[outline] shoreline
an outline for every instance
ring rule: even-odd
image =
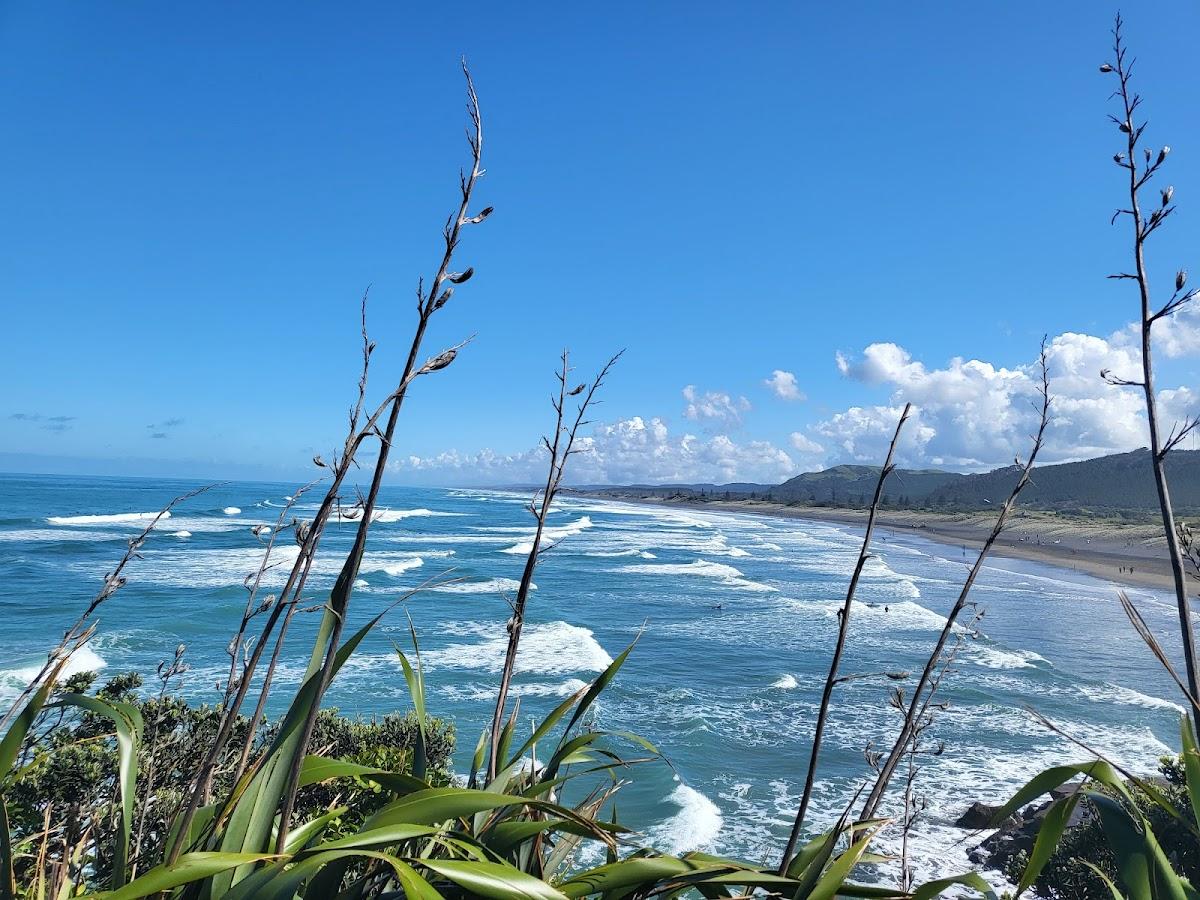
[[[992,550],[992,555],[1043,563],[1132,587],[1174,591],[1174,585],[1161,528],[1153,525],[1087,521],[1060,517],[1052,514],[1017,510]],[[706,501],[641,494],[635,491],[587,491],[564,489],[564,494],[604,500],[659,506],[761,515],[850,525],[861,528],[865,525],[868,510],[806,506],[790,506],[776,502],[743,499]],[[985,513],[941,513],[926,511],[884,510],[877,513],[876,530],[901,530],[947,546],[960,546],[969,551],[978,551],[993,526],[994,517]]]

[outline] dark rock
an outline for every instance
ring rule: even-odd
[[[1030,806],[1019,816],[1012,818],[970,852],[969,856],[975,863],[984,864],[991,868],[1003,871],[1011,860],[1021,852],[1028,853],[1032,848],[1046,810],[1050,805],[1048,801],[1040,806]]]
[[[1076,793],[1082,787],[1077,782],[1056,789],[1049,794],[1055,799],[1027,806],[1022,812],[1006,821],[992,834],[969,852],[968,857],[974,862],[1003,872],[1012,859],[1023,852],[1027,855],[1032,849],[1046,813],[1054,802]],[[1088,821],[1092,814],[1089,804],[1080,802],[1075,807],[1067,823],[1067,828],[1074,828]]]
[[[991,827],[992,819],[1000,807],[976,801],[954,822],[955,827],[971,830],[981,830]]]

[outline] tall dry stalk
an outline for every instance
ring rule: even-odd
[[[450,299],[455,286],[471,279],[473,269],[452,273],[451,265],[464,227],[483,222],[493,212],[490,207],[473,216],[468,212],[475,186],[484,173],[481,167],[483,138],[482,121],[477,95],[469,72],[464,62],[463,69],[467,86],[469,116],[471,124],[467,137],[471,155],[470,172],[460,172],[460,199],[457,211],[449,217],[443,231],[443,256],[428,287],[420,280],[417,287],[417,324],[402,376],[388,403],[388,419],[382,431],[374,426],[372,432],[380,444],[369,489],[361,502],[361,516],[352,547],[332,588],[322,631],[328,626],[328,637],[323,646],[314,646],[313,661],[323,652],[316,701],[310,706],[303,724],[297,752],[293,758],[279,815],[276,850],[281,853],[286,845],[304,758],[320,708],[320,701],[330,683],[351,599],[390,454],[399,417],[409,387],[416,378],[442,370],[452,363],[463,344],[450,348],[418,366],[418,360],[425,333],[432,315]]]
[[[1140,303],[1140,345],[1142,361],[1142,376],[1140,380],[1125,379],[1105,370],[1101,374],[1111,385],[1139,387],[1143,391],[1149,431],[1151,460],[1176,597],[1188,690],[1190,697],[1200,697],[1200,672],[1197,667],[1195,636],[1187,592],[1186,573],[1165,470],[1166,457],[1200,422],[1200,416],[1174,425],[1163,439],[1154,382],[1152,327],[1195,299],[1197,290],[1186,288],[1187,273],[1181,269],[1175,276],[1174,291],[1169,300],[1157,310],[1153,308],[1144,250],[1147,240],[1175,210],[1172,186],[1161,190],[1158,206],[1147,216],[1143,216],[1141,192],[1164,164],[1170,149],[1164,146],[1156,154],[1148,147],[1142,149],[1143,159],[1139,165],[1138,152],[1146,123],[1135,118],[1143,99],[1129,88],[1135,59],[1129,58],[1122,37],[1123,19],[1118,15],[1112,32],[1114,61],[1100,66],[1103,73],[1116,75],[1119,84],[1113,95],[1120,103],[1121,115],[1109,117],[1125,137],[1126,151],[1114,155],[1114,161],[1128,173],[1129,207],[1117,210],[1112,221],[1127,215],[1132,226],[1134,272],[1113,274],[1108,278],[1136,281]],[[1200,719],[1193,724],[1200,729]]]
[[[1041,399],[1039,423],[1028,458],[1021,467],[1019,476],[998,514],[994,524],[966,578],[957,600],[947,615],[945,624],[919,678],[898,736],[891,751],[883,761],[876,780],[864,803],[859,819],[864,820],[872,818],[918,726],[927,690],[943,657],[946,645],[963,610],[968,606],[970,593],[984,563],[1003,530],[1020,494],[1029,482],[1036,459],[1041,449],[1049,421],[1050,397],[1045,343],[1043,342],[1040,358],[1041,382],[1039,393]]]
[[[367,440],[378,439],[380,446],[369,491],[360,504],[361,516],[352,548],[333,586],[307,674],[320,676],[317,699],[304,722],[300,748],[289,769],[278,831],[279,846],[285,843],[304,753],[312,732],[321,697],[327,689],[345,618],[390,453],[400,411],[408,389],[416,378],[442,370],[452,363],[465,341],[417,364],[430,318],[450,300],[456,286],[470,280],[474,269],[455,272],[450,267],[464,227],[483,222],[493,210],[489,207],[472,216],[468,211],[477,181],[482,177],[482,118],[473,82],[464,62],[469,122],[467,137],[470,153],[470,171],[460,171],[460,200],[443,229],[444,253],[429,287],[420,279],[417,288],[417,321],[408,357],[399,381],[370,414],[364,416],[367,381],[374,344],[363,329],[363,363],[357,401],[350,413],[348,431],[342,450],[328,462],[318,455],[313,462],[330,473],[329,487],[312,521],[296,525],[296,539],[301,549],[245,661],[232,699],[224,707],[213,742],[198,768],[177,822],[175,839],[165,861],[173,864],[186,848],[184,838],[207,795],[213,773],[226,748],[264,652],[274,642],[271,669],[278,658],[282,635],[301,598],[328,521],[340,504],[340,491],[347,475],[355,466],[358,452]],[[255,716],[260,718],[271,681],[265,678]]]
[[[529,509],[535,520],[534,535],[515,597],[510,603],[512,614],[507,624],[508,640],[491,727],[487,774],[489,784],[495,777],[500,766],[499,753],[501,736],[510,685],[514,670],[524,623],[527,600],[536,566],[541,554],[551,548],[542,546],[546,520],[559,490],[568,460],[577,451],[575,444],[579,429],[588,423],[585,416],[605,378],[621,354],[617,354],[608,361],[589,385],[581,383],[569,389],[570,368],[568,351],[561,354],[561,365],[555,377],[558,382],[557,395],[550,400],[555,412],[554,439],[543,436],[543,443],[549,455],[549,464],[546,482],[540,493],[530,500]],[[583,394],[583,399],[579,404],[573,421],[567,426],[565,409],[568,399]]]
[[[839,628],[829,671],[825,681],[811,746],[809,763],[799,808],[781,859],[779,873],[784,875],[794,854],[797,842],[802,831],[813,791],[824,731],[828,717],[834,688],[839,682],[839,670],[849,628],[849,622],[854,598],[862,572],[871,556],[870,545],[885,483],[895,466],[893,461],[901,432],[911,412],[911,404],[906,403],[898,422],[876,485],[868,516],[862,545],[848,587],[844,603],[839,613]]]

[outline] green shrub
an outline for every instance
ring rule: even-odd
[[[111,721],[88,711],[59,708],[24,753],[23,766],[5,792],[13,843],[28,841],[29,852],[14,858],[18,883],[28,879],[41,839],[49,827],[46,849],[52,857],[79,845],[91,830],[102,834],[114,831],[117,790],[117,749]],[[138,778],[134,809],[133,863],[139,873],[162,859],[169,824],[179,809],[183,794],[195,776],[195,766],[212,744],[220,711],[209,705],[190,705],[178,696],[139,697],[142,678],[129,672],[108,679],[93,695],[106,702],[130,704],[140,712],[146,728],[137,753]],[[367,720],[347,718],[334,709],[321,710],[312,741],[313,752],[361,765],[401,773],[411,773],[418,723],[414,712]],[[350,833],[390,798],[376,784],[355,778],[331,784],[317,783],[301,790],[296,811],[303,821],[343,804],[351,810],[331,823],[329,834]],[[427,779],[433,785],[449,784],[454,743],[454,726],[432,716],[426,721]],[[86,883],[104,884],[110,876],[111,860],[106,841],[96,841],[74,865]],[[219,797],[231,791],[240,754],[231,749],[216,767],[211,794]],[[97,674],[84,672],[65,680],[56,695],[89,693]],[[276,735],[278,723],[267,723],[255,736],[250,761],[255,762]],[[245,741],[247,720],[241,719],[229,747],[240,748]]]

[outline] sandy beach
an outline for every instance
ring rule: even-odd
[[[1127,585],[1170,590],[1173,585],[1161,526],[1145,523],[1092,522],[1034,511],[1017,511],[992,551],[995,555],[1032,560],[1073,570]],[[868,511],[791,505],[749,499],[704,501],[649,496],[632,491],[575,491],[571,493],[602,499],[729,512],[739,512],[864,526]],[[879,512],[876,531],[881,540],[902,529],[941,543],[964,548],[968,552],[979,548],[993,526],[995,517],[980,513],[947,514],[924,511],[888,510]]]

